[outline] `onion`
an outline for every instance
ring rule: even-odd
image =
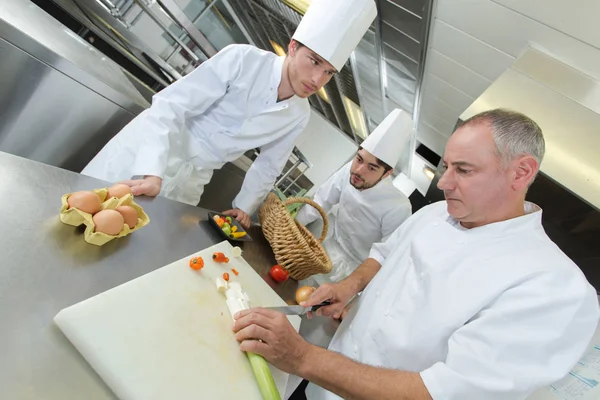
[[[298,304],[307,300],[312,294],[316,289],[316,288],[308,286],[304,286],[299,288],[296,292],[296,296],[295,297]]]

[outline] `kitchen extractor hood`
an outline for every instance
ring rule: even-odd
[[[507,108],[524,113],[537,122],[543,131],[546,142],[546,152],[540,171],[597,209],[600,209],[600,82],[540,51],[530,48],[524,53],[459,117],[463,121],[480,112],[495,108]]]

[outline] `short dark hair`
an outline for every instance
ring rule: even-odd
[[[376,157],[378,165],[384,168],[384,173],[386,173],[393,169],[392,168],[392,167],[378,158]],[[358,151],[363,150],[362,146],[359,146],[359,147],[357,151],[358,154]]]

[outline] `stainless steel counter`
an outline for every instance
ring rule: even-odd
[[[62,309],[221,241],[220,237],[208,223],[206,210],[165,199],[140,197],[136,199],[150,216],[152,223],[134,234],[99,247],[87,244],[78,229],[61,223],[58,217],[61,195],[72,191],[106,187],[103,181],[0,152],[0,339],[2,360],[0,364],[0,399],[115,399],[114,395],[53,323],[53,317]],[[297,284],[293,279],[278,285],[268,276],[268,270],[274,263],[273,253],[258,227],[253,227],[250,232],[254,240],[243,244],[244,257],[284,300],[292,304]],[[329,320],[322,319],[302,325],[304,330],[322,330]]]

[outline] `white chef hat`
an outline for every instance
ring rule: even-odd
[[[333,65],[336,69],[340,71],[376,16],[377,12],[374,0],[313,0],[301,21],[292,38],[311,49]]]
[[[388,115],[366,139],[362,142],[361,147],[373,155],[393,168],[398,162],[405,148],[409,143],[414,126],[411,116],[406,112],[400,109],[395,109]]]

